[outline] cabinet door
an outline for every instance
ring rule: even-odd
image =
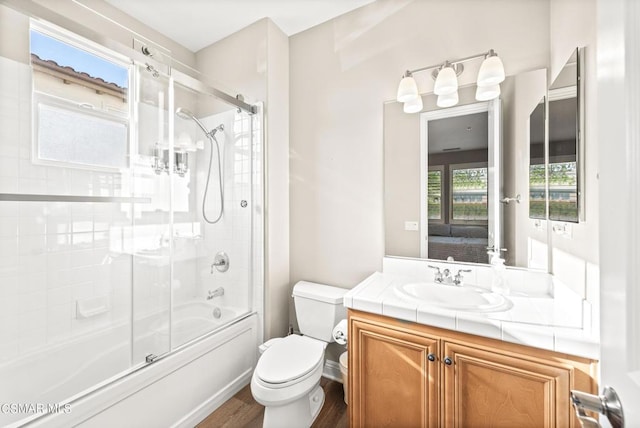
[[[519,358],[517,354],[484,350],[449,342],[443,342],[444,427],[503,427],[507,428],[544,427],[567,427],[574,426],[569,400],[569,391],[573,375],[571,366],[558,362]]]
[[[389,328],[351,318],[349,350],[350,427],[391,427],[395,428],[410,427],[438,427],[438,390],[439,384],[438,343],[437,339],[409,333],[401,328]]]

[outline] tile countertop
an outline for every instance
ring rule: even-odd
[[[348,308],[432,326],[583,357],[599,360],[599,342],[596,331],[591,326],[591,305],[575,293],[559,284],[555,284],[552,293],[526,293],[515,291],[507,298],[514,304],[509,310],[498,312],[481,312],[454,310],[432,306],[427,302],[423,302],[403,297],[396,291],[396,287],[413,282],[431,282],[395,273],[384,273],[376,272],[348,292],[344,298],[344,305]]]

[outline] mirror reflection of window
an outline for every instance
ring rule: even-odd
[[[444,218],[442,201],[443,197],[443,176],[444,169],[442,165],[429,167],[427,179],[427,217],[430,222],[442,222]]]
[[[546,219],[546,196],[545,157],[545,128],[544,124],[545,116],[545,100],[542,99],[530,116],[530,121],[529,125],[530,129],[529,136],[530,157],[529,168],[529,217],[535,219]]]
[[[451,223],[486,223],[488,220],[488,173],[486,164],[483,166],[459,165],[451,165]]]
[[[549,182],[549,216],[551,220],[574,222],[578,222],[578,197],[577,174],[577,136],[576,132],[577,114],[577,97],[571,97],[566,99],[550,100],[549,105],[550,126],[549,139],[549,168],[548,172]]]

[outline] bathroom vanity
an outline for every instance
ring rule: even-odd
[[[345,304],[349,309],[349,418],[351,427],[377,426],[402,427],[477,426],[510,427],[579,427],[569,396],[572,389],[597,393],[597,346],[583,300],[554,283],[545,292],[544,277],[532,278],[518,284],[509,296],[497,296],[481,287],[483,273],[473,272],[467,274],[477,283],[439,292],[438,284],[430,283],[429,273],[420,277],[386,271],[371,276],[345,295]],[[422,269],[423,261],[406,262]],[[511,280],[527,271],[511,272]],[[421,286],[421,293],[408,294]],[[434,295],[431,300],[428,293],[432,288]],[[480,309],[471,309],[470,301]]]

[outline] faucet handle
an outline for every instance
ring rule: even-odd
[[[461,286],[463,282],[463,278],[464,280],[462,273],[467,273],[473,271],[470,269],[459,269],[454,279],[454,284],[458,286]]]
[[[443,281],[443,272],[441,272],[440,268],[436,266],[428,265],[429,268],[436,270],[435,274],[434,275],[434,281],[437,283],[442,283]],[[448,276],[448,269],[445,269],[444,274]]]

